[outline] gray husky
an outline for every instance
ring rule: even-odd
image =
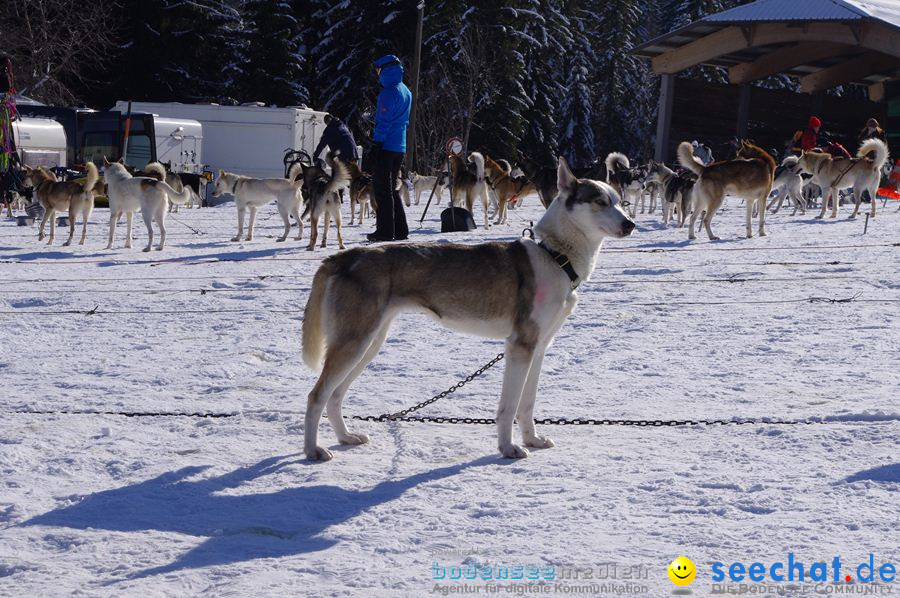
[[[328,257],[315,274],[303,321],[303,359],[308,366],[322,373],[309,395],[305,420],[305,454],[312,460],[330,460],[333,452],[318,445],[318,424],[324,410],[341,444],[366,444],[368,436],[347,430],[340,408],[347,389],[379,351],[393,319],[403,311],[425,312],[452,329],[505,340],[506,365],[497,417],[499,450],[505,458],[526,458],[528,450],[512,442],[513,418],[518,420],[524,446],[542,448],[554,447],[552,440],[536,433],[533,415],[539,375],[546,350],[560,326],[576,305],[576,287],[591,275],[604,237],[627,237],[636,225],[621,208],[619,195],[607,183],[575,177],[563,158],[559,158],[557,177],[558,194],[533,231],[540,241],[520,240],[472,245],[440,244],[399,244],[353,249]]]

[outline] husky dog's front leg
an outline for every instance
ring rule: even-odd
[[[505,458],[523,458],[528,456],[528,450],[512,442],[512,424],[522,398],[523,391],[534,356],[534,344],[525,342],[521,339],[509,339],[507,343],[505,356],[507,363],[505,369],[500,402],[497,413],[498,437],[498,449]]]
[[[238,224],[238,230],[236,236],[232,237],[232,242],[236,242],[240,241],[243,233],[244,227],[244,220],[245,216],[246,208],[241,202],[238,202],[237,208]]]
[[[549,448],[555,446],[554,442],[549,438],[536,434],[534,419],[534,409],[538,382],[542,366],[545,350],[541,349],[536,351],[532,360],[519,405],[516,416],[525,446],[537,448]]]

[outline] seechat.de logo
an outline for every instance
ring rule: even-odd
[[[697,571],[696,567],[692,561],[686,557],[680,556],[669,564],[667,572],[670,579],[675,585],[682,586],[686,586],[693,582],[696,576]]]

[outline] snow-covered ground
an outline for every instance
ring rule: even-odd
[[[324,421],[321,440],[338,452],[329,463],[310,463],[302,456],[303,408],[314,377],[300,359],[300,323],[312,276],[325,251],[306,252],[304,242],[274,243],[281,227],[273,206],[262,212],[254,242],[229,243],[235,227],[234,206],[182,211],[169,220],[169,244],[164,252],[140,253],[146,233],[138,223],[135,250],[104,251],[107,210],[96,209],[85,247],[45,247],[34,230],[0,222],[0,596],[423,596],[461,588],[452,567],[478,565],[479,581],[468,581],[471,592],[546,596],[540,588],[522,589],[523,580],[482,581],[483,567],[555,566],[555,575],[616,563],[619,585],[626,566],[646,568],[646,578],[630,581],[653,597],[671,594],[667,564],[682,553],[699,567],[693,594],[710,595],[713,563],[786,561],[789,552],[807,565],[839,556],[850,574],[869,557],[900,567],[900,246],[900,214],[894,201],[863,232],[864,218],[819,221],[782,212],[768,217],[768,237],[743,239],[743,208],[732,198],[713,224],[722,242],[686,241],[686,230],[663,229],[657,215],[638,215],[639,229],[631,238],[607,242],[592,280],[579,290],[580,304],[546,357],[536,416],[624,419],[764,418],[821,421],[815,424],[669,427],[543,426],[558,446],[517,462],[499,458],[493,426],[351,422],[373,438],[368,446],[341,448]],[[398,320],[381,354],[352,387],[344,406],[347,414],[390,413],[429,397],[473,371],[502,349],[502,343],[445,332],[427,317],[411,315]],[[499,366],[421,414],[491,417],[497,402],[503,367]],[[512,239],[543,211],[532,197],[507,227],[441,235],[436,208],[416,231],[421,207],[410,211],[411,241]],[[230,418],[152,417],[58,413],[58,411],[241,412]],[[372,226],[345,228],[346,245],[353,248]],[[553,582],[543,588],[562,596],[579,584]],[[849,303],[807,302],[808,298],[858,299]]]

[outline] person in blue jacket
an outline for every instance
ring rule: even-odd
[[[406,135],[413,95],[403,82],[403,69],[399,58],[394,55],[385,55],[374,62],[383,89],[379,94],[377,101],[373,139],[373,181],[376,204],[376,230],[366,236],[369,241],[390,241],[407,239],[409,231],[404,209],[397,186],[401,166],[406,149]]]

